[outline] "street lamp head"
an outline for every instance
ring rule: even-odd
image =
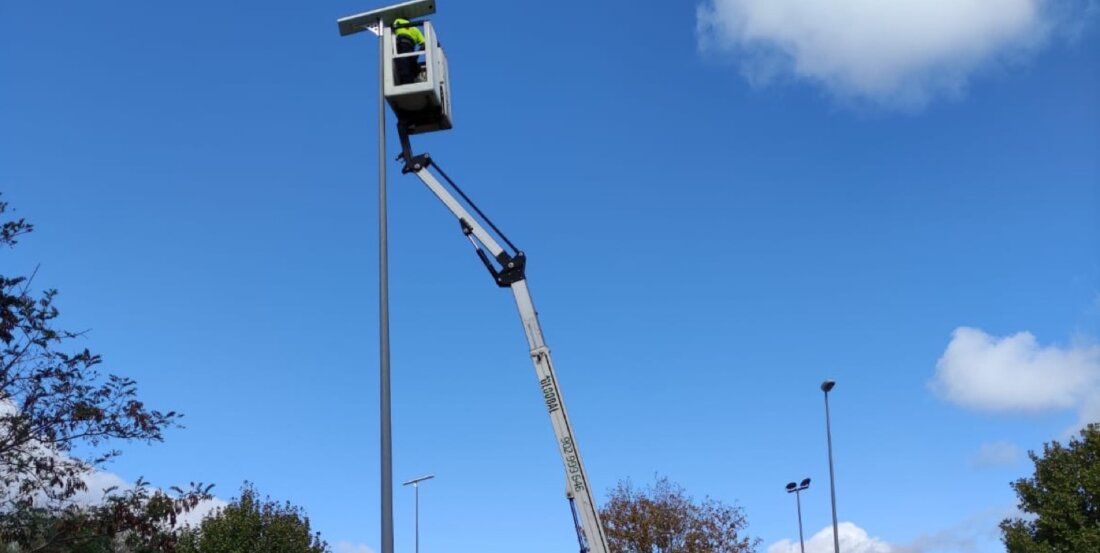
[[[786,485],[786,491],[789,493],[796,491],[797,487],[797,485],[795,482],[791,482]]]
[[[434,475],[425,475],[405,482],[401,485],[405,486],[412,485],[416,486],[421,482],[435,478]]]
[[[411,0],[382,8],[342,18],[337,21],[341,37],[369,30],[381,20],[383,25],[391,26],[396,19],[406,19],[410,20],[434,14],[436,10],[435,0]]]
[[[799,485],[800,490],[801,489],[806,489],[809,487],[811,480],[810,478],[804,478]]]
[[[821,385],[821,390],[826,393],[832,390],[836,386],[836,382],[832,380],[825,380]]]

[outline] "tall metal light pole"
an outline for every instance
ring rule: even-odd
[[[378,136],[379,207],[379,296],[380,408],[380,470],[382,549],[383,553],[393,553],[392,462],[391,387],[389,317],[387,173],[386,134],[385,128],[386,112],[384,96],[384,77],[385,47],[382,30],[386,24],[380,16],[377,20],[379,57]]]
[[[827,380],[822,383],[820,387],[824,394],[826,421],[828,451],[831,501],[834,545],[834,553],[840,553],[838,531],[835,485],[835,479],[831,435],[831,423],[830,418],[828,394],[836,385],[835,381]]]
[[[805,478],[799,483],[791,482],[786,485],[786,489],[787,493],[795,493],[798,516],[798,520],[800,541],[800,547],[801,553],[805,553],[804,542],[803,528],[800,503],[800,492],[808,489],[811,481],[810,478]]]
[[[427,480],[434,479],[434,475],[427,475],[410,480],[403,483],[403,486],[413,485],[415,495],[415,553],[419,553],[419,483]]]
[[[378,127],[379,228],[379,311],[380,467],[380,494],[381,498],[380,523],[381,553],[394,553],[392,496],[393,492],[390,355],[388,263],[387,165],[385,124],[386,120],[385,79],[386,47],[383,29],[397,18],[415,19],[435,12],[435,0],[414,0],[339,19],[338,24],[341,37],[369,30],[378,36],[379,63]]]

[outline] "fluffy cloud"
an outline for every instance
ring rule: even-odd
[[[838,533],[840,549],[847,553],[896,553],[896,549],[884,541],[871,537],[865,530],[850,522],[843,522],[838,524]],[[833,553],[834,545],[832,527],[829,526],[815,534],[806,541],[805,546],[806,553]],[[800,543],[796,540],[782,540],[768,547],[767,553],[800,553]]]
[[[334,553],[375,553],[372,549],[363,544],[356,544],[342,541],[335,544],[334,549]]]
[[[113,488],[119,491],[124,491],[129,490],[134,486],[117,475],[109,472],[97,470],[85,475],[83,479],[87,487],[87,489],[77,493],[71,500],[74,504],[82,506],[89,506],[101,504],[108,490]]]
[[[102,504],[109,493],[116,494],[132,490],[135,485],[113,473],[89,467],[89,471],[81,476],[87,489],[76,492],[66,503],[79,507],[89,507]],[[177,518],[177,526],[197,525],[208,514],[227,505],[226,501],[213,497],[199,503],[191,510]],[[51,457],[61,463],[72,462],[73,458],[66,453],[36,441],[31,442],[31,447],[37,450],[36,454],[46,458]],[[9,416],[18,412],[18,408],[9,399],[0,400],[0,417]],[[15,487],[0,487],[0,499],[16,491]],[[5,425],[0,425],[0,438],[2,438],[10,427]],[[39,503],[46,501],[45,495],[41,494],[34,500]]]
[[[1069,13],[1081,14],[1092,0],[841,0],[819,1],[795,0],[707,0],[697,9],[697,30],[702,51],[732,55],[750,82],[762,84],[784,75],[819,83],[837,97],[889,107],[917,108],[938,95],[959,95],[974,72],[988,63],[1012,59],[1035,50]]]
[[[1003,550],[999,523],[1006,518],[1022,516],[1020,512],[1011,504],[992,508],[971,516],[951,527],[919,536],[908,544],[896,547],[890,553],[965,553],[985,551]]]
[[[201,502],[193,509],[183,514],[178,517],[176,526],[181,527],[188,526],[197,527],[207,515],[211,514],[228,506],[227,502],[217,497],[213,497],[209,499]]]
[[[133,489],[133,484],[112,473],[98,470],[87,474],[84,478],[87,489],[76,494],[71,500],[73,504],[83,506],[91,506],[101,504],[108,490],[112,490],[116,493]],[[195,508],[181,515],[177,520],[177,527],[190,526],[197,526],[205,516],[228,505],[227,501],[213,497],[199,503]]]
[[[1061,410],[1076,409],[1079,413],[1082,423],[1100,420],[1100,346],[1092,344],[1079,344],[1067,347],[1041,346],[1032,334],[1024,332],[1001,338],[989,335],[980,329],[961,327],[954,331],[951,341],[937,364],[937,370],[931,386],[942,397],[960,406],[994,412]]]
[[[1004,506],[978,513],[952,527],[918,536],[911,542],[904,544],[891,543],[871,536],[865,530],[850,522],[843,522],[838,525],[840,550],[846,553],[956,553],[992,550],[1001,547],[998,523],[1005,518],[1019,514],[1013,507]],[[834,553],[832,527],[828,526],[811,537],[806,541],[806,553]],[[786,539],[768,546],[767,553],[800,553],[798,540]]]
[[[979,469],[992,468],[1014,465],[1021,457],[1021,451],[1013,444],[1005,442],[983,443],[978,452],[971,460],[972,466]]]
[[[87,488],[78,492],[68,500],[68,504],[83,507],[89,507],[102,504],[108,492],[116,494],[128,491],[134,487],[132,483],[127,481],[115,474],[109,472],[96,470],[82,476]],[[202,501],[191,510],[180,515],[177,520],[177,527],[198,525],[205,516],[228,505],[227,501],[213,497],[207,500]]]

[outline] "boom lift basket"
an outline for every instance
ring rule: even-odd
[[[399,123],[409,135],[452,129],[448,68],[446,57],[433,27],[428,20],[411,24],[420,27],[425,38],[423,49],[405,53],[397,53],[397,38],[391,25],[383,29],[385,49],[384,82],[384,95],[397,117]],[[410,83],[398,83],[399,70],[397,65],[411,60],[415,60],[419,70]]]

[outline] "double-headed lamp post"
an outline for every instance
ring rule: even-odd
[[[825,380],[820,387],[824,394],[827,436],[831,501],[834,545],[834,553],[840,553],[838,531],[835,485],[835,481],[833,457],[831,438],[831,423],[830,419],[828,393],[835,387],[836,382],[832,380]]]
[[[402,486],[407,486],[412,485],[415,493],[415,553],[419,553],[419,484],[427,480],[433,479],[435,475],[427,475],[404,482]]]
[[[810,478],[805,478],[799,483],[791,482],[786,485],[786,489],[787,493],[794,493],[796,496],[796,501],[798,517],[800,544],[801,553],[805,553],[802,521],[800,501],[800,492],[805,490],[809,487],[811,480]]]

